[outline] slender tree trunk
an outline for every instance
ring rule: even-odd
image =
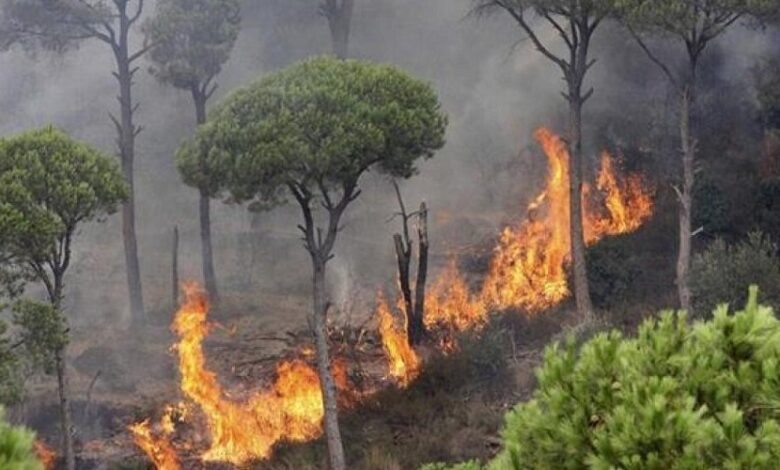
[[[588,321],[592,316],[592,305],[589,290],[585,252],[585,248],[581,194],[582,194],[583,157],[582,146],[582,100],[578,86],[569,94],[570,116],[569,149],[570,157],[569,168],[570,184],[571,254],[574,278],[575,296],[578,316],[581,321]]]
[[[348,57],[351,26],[351,22],[354,8],[354,0],[326,0],[325,5],[328,22],[331,35],[333,53],[339,58],[344,59]]]
[[[412,329],[413,333],[412,344],[415,345],[420,343],[426,333],[424,321],[425,305],[425,297],[428,263],[428,253],[429,247],[427,223],[427,205],[422,201],[419,211],[418,235],[419,245],[418,263],[415,293],[415,299],[414,314],[411,319]]]
[[[684,90],[681,97],[680,132],[682,147],[682,166],[683,174],[682,187],[677,190],[679,206],[679,249],[676,269],[678,294],[681,309],[691,312],[691,293],[689,283],[689,272],[692,247],[692,212],[694,177],[694,165],[696,148],[696,143],[691,130],[691,110],[694,103],[694,92],[692,84]]]
[[[73,428],[70,404],[70,397],[66,363],[66,342],[54,354],[58,388],[60,412],[60,423],[62,438],[62,450],[67,470],[76,470],[75,453],[73,442]],[[61,307],[63,295],[63,277],[68,265],[70,257],[70,236],[66,242],[63,265],[53,269],[53,289],[48,290],[50,303],[58,315],[62,314]]]
[[[119,20],[120,26],[119,42],[113,46],[118,69],[116,75],[120,88],[119,98],[121,110],[120,120],[117,124],[119,136],[118,141],[120,153],[122,171],[129,189],[128,198],[122,209],[122,226],[128,287],[131,313],[135,323],[142,323],[145,319],[135,222],[134,171],[134,152],[135,138],[139,130],[134,125],[133,120],[134,106],[132,98],[132,79],[134,72],[130,67],[128,44],[129,20],[125,12],[121,12]]]
[[[72,431],[72,420],[70,408],[68,380],[65,359],[65,346],[55,353],[55,362],[58,385],[59,402],[60,410],[60,420],[64,457],[67,470],[76,470]]]
[[[199,207],[202,267],[204,283],[211,302],[216,304],[219,300],[219,296],[213,258],[213,249],[211,233],[210,198],[208,193],[204,187],[199,190]],[[206,122],[206,107],[207,95],[196,86],[192,91],[193,99],[196,110],[196,121],[199,126]]]
[[[172,239],[171,256],[171,284],[172,304],[175,309],[179,303],[179,270],[178,263],[179,237],[178,226],[174,226]]]
[[[330,364],[326,318],[328,309],[325,292],[325,258],[318,253],[312,253],[313,269],[313,310],[309,322],[314,334],[317,354],[318,375],[320,379],[322,396],[324,408],[324,425],[330,461],[331,470],[346,470],[345,459],[338,420],[338,409],[337,392],[330,368]]]

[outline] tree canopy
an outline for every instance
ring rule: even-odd
[[[228,59],[239,33],[240,13],[238,0],[161,0],[157,3],[155,15],[144,24],[144,31],[150,44],[154,44],[148,56],[153,65],[150,70],[157,79],[178,88],[187,89],[198,87],[208,94],[211,79],[219,74],[223,65]]]
[[[114,162],[90,146],[73,140],[57,129],[48,127],[0,140],[0,241],[5,258],[5,264],[31,270],[36,277],[45,284],[51,295],[54,288],[50,276],[46,275],[47,268],[53,271],[66,267],[69,261],[69,243],[78,223],[115,212],[118,204],[127,196],[127,188]]]
[[[314,58],[269,75],[255,83],[235,92],[213,111],[207,124],[201,128],[195,141],[184,146],[179,153],[179,167],[188,185],[208,187],[214,193],[227,188],[236,201],[253,201],[262,205],[279,202],[284,189],[304,192],[321,191],[325,204],[329,204],[331,190],[354,189],[361,174],[374,165],[384,172],[401,178],[415,174],[417,158],[428,158],[443,145],[447,118],[441,111],[437,96],[430,86],[391,66],[353,60],[344,61],[331,58]]]

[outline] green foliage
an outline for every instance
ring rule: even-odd
[[[324,57],[300,62],[235,92],[211,114],[209,122],[200,128],[196,140],[183,146],[177,155],[179,169],[187,185],[209,188],[211,195],[226,187],[237,201],[253,201],[262,206],[279,202],[282,192],[294,184],[302,191],[321,193],[355,184],[362,173],[374,166],[393,176],[410,177],[415,171],[415,161],[420,157],[428,158],[442,146],[447,119],[441,111],[437,96],[430,86],[391,66],[355,60],[341,60]]]
[[[21,399],[23,391],[22,369],[19,356],[15,354],[12,342],[11,337],[8,333],[8,325],[4,322],[0,321],[0,404],[10,405],[16,403]]]
[[[465,462],[451,466],[441,463],[428,464],[423,466],[420,470],[478,470],[482,469],[481,464],[477,461],[468,461],[470,462]]]
[[[703,2],[693,2],[689,0],[615,0],[614,5],[624,21],[635,28],[663,34],[668,34],[687,42],[695,41],[697,45],[705,44],[717,37],[738,19],[751,15],[758,17],[763,17],[776,11],[778,4],[777,0],[710,0]],[[692,50],[691,53],[701,54],[701,50]],[[697,35],[691,36],[691,31],[698,31]]]
[[[634,282],[639,277],[642,268],[632,254],[629,247],[618,238],[609,238],[588,248],[586,252],[587,259],[589,287],[593,303],[597,308],[606,309],[621,304],[627,300],[627,296],[631,293]]]
[[[704,252],[694,257],[691,268],[691,285],[694,309],[697,314],[710,311],[720,302],[726,302],[732,305],[738,305],[745,301],[745,293],[749,285],[755,284],[761,287],[765,301],[774,306],[780,305],[780,260],[777,255],[777,247],[760,232],[752,232],[744,241],[731,245],[720,239],[715,240]]]
[[[208,93],[209,81],[219,73],[223,65],[228,59],[238,36],[240,19],[238,0],[161,0],[157,2],[155,15],[144,24],[144,31],[148,42],[155,45],[151,50],[148,57],[152,62],[151,73],[160,81],[186,90],[195,89]]]
[[[14,269],[31,270],[36,279],[45,283],[51,292],[55,287],[44,269],[65,270],[70,258],[70,241],[79,223],[95,219],[114,212],[127,193],[126,185],[114,162],[89,146],[71,139],[59,130],[49,127],[0,140],[0,249],[3,265]]]
[[[601,333],[577,350],[572,341],[562,347],[556,344],[548,348],[538,373],[539,385],[530,401],[517,405],[506,417],[503,452],[487,467],[494,470],[517,469],[713,469],[773,469],[780,457],[780,373],[780,323],[769,308],[757,304],[758,288],[752,287],[746,308],[731,315],[726,305],[719,307],[710,321],[689,324],[684,313],[665,312],[658,319],[645,321],[635,338],[624,338],[619,332]]]
[[[43,470],[43,466],[38,460],[33,450],[34,434],[26,429],[12,426],[5,421],[3,408],[0,406],[0,467],[4,470]]]
[[[19,341],[24,347],[29,359],[33,365],[43,369],[47,373],[53,373],[55,365],[55,353],[65,347],[68,341],[66,325],[64,315],[50,304],[24,299],[14,302],[13,309],[14,323],[20,327]]]
[[[694,227],[704,227],[707,233],[717,233],[722,231],[728,229],[731,224],[729,200],[719,186],[711,180],[701,178],[695,182],[693,195],[694,201],[692,214]]]
[[[768,235],[773,240],[780,240],[780,179],[775,178],[760,182],[760,184],[753,212],[755,216],[755,221],[759,229]]]

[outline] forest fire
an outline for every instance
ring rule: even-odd
[[[321,423],[324,411],[319,380],[315,369],[302,360],[283,361],[276,366],[276,380],[270,389],[258,391],[243,401],[229,399],[214,373],[206,367],[202,344],[209,330],[207,322],[208,304],[205,294],[198,285],[188,284],[184,288],[185,300],[176,315],[173,328],[180,338],[176,348],[181,376],[181,391],[201,410],[210,438],[210,447],[201,456],[202,461],[215,461],[241,464],[254,459],[267,458],[278,441],[303,441],[317,437],[321,432]],[[167,441],[175,425],[167,412],[161,421],[162,434],[155,437],[148,422],[134,424],[131,428],[136,444],[145,451],[160,469],[179,469],[175,452]],[[348,387],[346,374],[343,363],[334,360],[334,376],[338,388],[343,391]]]
[[[452,261],[432,284],[426,297],[425,323],[428,328],[442,327],[446,333],[477,328],[486,323],[488,312],[518,307],[530,315],[556,305],[569,296],[566,268],[570,255],[569,156],[565,143],[549,129],[541,128],[534,133],[548,160],[548,173],[544,189],[528,206],[526,220],[516,226],[504,228],[480,292],[472,293],[457,265],[457,260]],[[587,184],[583,186],[583,219],[586,243],[592,244],[607,236],[629,233],[636,230],[653,214],[652,196],[635,173],[623,178],[616,173],[612,157],[604,151],[596,181],[596,192]],[[386,334],[382,324],[393,317],[386,302],[380,301],[378,312],[382,335],[392,374],[403,386],[415,377],[403,375],[405,365],[416,364],[420,361],[408,343],[394,344],[407,337],[393,333]],[[451,337],[445,343],[452,344]]]
[[[546,129],[539,129],[535,135],[548,159],[548,174],[545,187],[529,206],[527,220],[503,231],[482,288],[473,293],[454,259],[431,285],[427,294],[424,321],[427,328],[443,330],[452,345],[451,332],[478,328],[485,323],[489,312],[509,308],[520,308],[529,313],[535,313],[559,303],[570,294],[565,271],[570,252],[568,157],[566,146],[560,138]],[[184,288],[184,301],[176,315],[173,328],[179,338],[175,348],[178,354],[182,393],[200,409],[211,444],[200,456],[202,460],[240,464],[269,457],[275,444],[281,441],[306,441],[321,435],[324,410],[317,371],[302,359],[281,361],[276,368],[276,379],[272,386],[242,399],[229,398],[214,372],[207,368],[202,344],[209,331],[207,297],[198,285],[190,284]],[[583,190],[585,241],[592,244],[605,236],[631,232],[641,226],[653,212],[652,198],[636,174],[623,178],[616,174],[612,158],[604,152],[594,191],[587,184]],[[420,373],[421,359],[409,343],[405,329],[396,325],[393,308],[380,293],[375,313],[390,376],[402,387],[409,385]],[[189,414],[169,406],[158,425],[154,428],[148,420],[130,427],[134,440],[160,470],[180,469],[179,459],[171,440],[177,424]],[[358,395],[349,385],[344,361],[334,360],[332,370],[343,402]],[[403,305],[394,308],[403,312]]]

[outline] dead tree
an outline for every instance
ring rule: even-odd
[[[419,212],[407,213],[405,205],[397,182],[393,181],[394,187],[399,205],[400,211],[397,215],[402,218],[402,233],[397,233],[393,235],[399,274],[399,285],[403,297],[406,322],[406,329],[409,343],[415,345],[421,342],[425,333],[425,329],[423,320],[424,312],[425,284],[427,275],[428,255],[427,212],[426,203],[421,203]],[[414,217],[418,217],[418,239],[420,246],[420,252],[418,258],[417,276],[414,294],[414,300],[412,295],[410,269],[413,250],[413,244],[409,232],[409,220]]]

